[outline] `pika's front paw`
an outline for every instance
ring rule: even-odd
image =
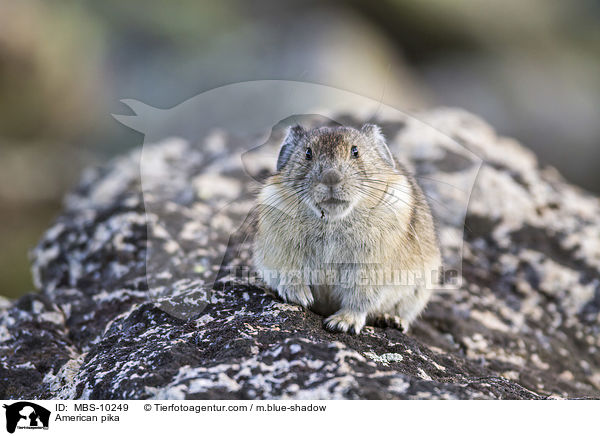
[[[288,303],[297,304],[305,308],[309,308],[314,302],[314,298],[310,289],[308,285],[280,285],[276,288],[279,295],[284,301]]]
[[[378,327],[385,328],[389,327],[397,329],[404,333],[407,331],[407,323],[398,316],[389,314],[380,314],[373,320],[373,324]]]
[[[352,334],[358,334],[364,326],[366,322],[366,315],[362,313],[343,310],[340,310],[324,320],[324,327],[328,330],[335,332],[337,331],[345,333],[349,332]]]

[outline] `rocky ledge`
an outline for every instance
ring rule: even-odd
[[[32,253],[32,270],[38,291],[11,302],[3,300],[0,311],[0,394],[1,398],[68,399],[251,399],[255,398],[476,399],[600,398],[600,200],[565,182],[552,168],[541,168],[534,155],[515,141],[497,136],[482,120],[457,109],[438,109],[407,118],[380,122],[394,152],[401,155],[419,176],[436,213],[446,263],[459,270],[460,288],[440,290],[408,335],[392,329],[368,327],[358,336],[330,333],[322,329],[320,316],[277,300],[270,292],[228,267],[247,263],[252,230],[242,222],[252,205],[252,193],[258,183],[247,175],[267,173],[274,164],[273,150],[242,156],[239,143],[220,131],[210,136],[201,148],[177,138],[146,146],[103,167],[86,172],[79,187],[65,199],[65,210]],[[140,175],[140,159],[153,170]],[[464,206],[455,191],[470,194]],[[361,121],[343,116],[345,123],[356,124]],[[478,175],[471,193],[468,180]],[[466,210],[466,224],[459,208]],[[458,142],[465,150],[451,147]]]

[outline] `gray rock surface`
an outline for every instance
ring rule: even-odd
[[[461,289],[441,289],[408,335],[392,329],[368,327],[358,336],[329,333],[321,328],[322,317],[277,300],[272,294],[230,267],[247,264],[252,227],[243,223],[258,183],[247,174],[266,174],[274,164],[273,149],[246,155],[243,166],[238,142],[218,133],[201,149],[177,138],[143,148],[143,158],[154,169],[140,181],[140,150],[84,175],[80,186],[66,199],[64,213],[48,231],[32,254],[34,279],[40,291],[0,305],[0,398],[54,398],[99,399],[168,398],[180,399],[315,398],[418,399],[422,398],[515,399],[600,397],[600,200],[567,183],[551,168],[540,168],[533,154],[513,140],[498,137],[488,125],[468,113],[454,109],[440,109],[419,114],[418,118],[441,133],[436,135],[410,117],[381,123],[394,151],[415,170],[430,199],[438,221],[446,266],[460,270]],[[469,199],[462,247],[463,218],[459,212]],[[360,120],[344,117],[348,124],[360,124]],[[469,180],[478,175],[471,194]]]

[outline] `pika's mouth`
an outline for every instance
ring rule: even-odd
[[[346,216],[352,209],[352,202],[350,201],[334,197],[330,197],[315,203],[316,208],[314,208],[315,212],[322,218],[326,218],[330,220],[337,220],[342,218]]]
[[[344,206],[349,204],[349,201],[347,201],[332,197],[328,199],[321,202],[320,204],[326,206]]]

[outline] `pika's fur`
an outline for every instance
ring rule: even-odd
[[[267,285],[274,289],[284,301],[298,304],[325,316],[324,327],[333,331],[359,333],[366,323],[391,326],[406,330],[425,307],[437,282],[441,262],[438,244],[430,209],[423,193],[413,177],[392,155],[379,128],[368,123],[359,130],[348,127],[324,127],[308,130],[300,126],[292,127],[282,143],[277,164],[277,172],[267,180],[258,197],[257,228],[253,250],[254,265]]]

